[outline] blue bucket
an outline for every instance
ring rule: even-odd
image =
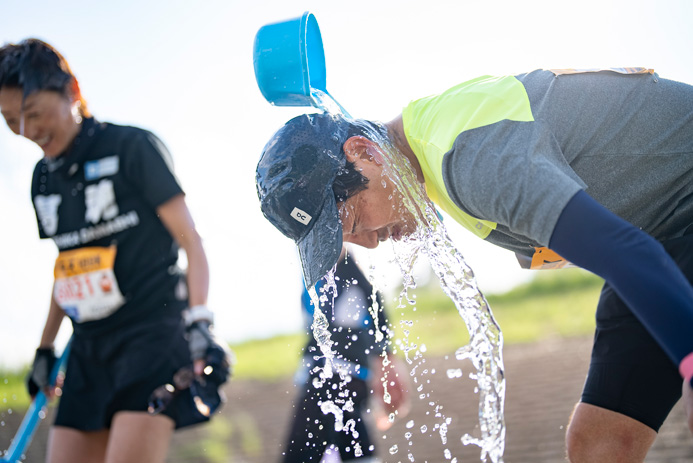
[[[315,16],[309,12],[305,12],[301,17],[266,25],[259,29],[255,38],[253,56],[256,79],[262,95],[272,104],[279,106],[314,106],[315,104],[311,96],[311,88],[320,90],[326,93],[326,75],[325,58],[320,30]]]

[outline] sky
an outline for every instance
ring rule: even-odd
[[[162,0],[104,2],[35,0],[31,2],[4,1],[0,18],[0,44],[36,36],[54,45],[68,60],[92,112],[99,120],[142,127],[156,133],[171,151],[188,203],[207,250],[211,274],[209,305],[216,313],[216,332],[230,342],[298,331],[302,323],[300,312],[301,275],[294,244],[262,218],[254,182],[255,168],[265,142],[289,119],[312,108],[274,107],[263,99],[255,81],[252,50],[255,34],[262,25],[297,17],[310,10],[318,19],[326,55],[327,89],[354,117],[390,121],[410,100],[433,94],[476,76],[516,74],[539,68],[579,68],[641,66],[653,68],[663,77],[693,83],[693,63],[689,55],[693,44],[693,3],[683,0],[480,1],[404,0],[297,1],[293,0],[208,0],[201,2]],[[39,240],[30,197],[31,172],[42,154],[30,141],[14,136],[0,120],[0,367],[14,367],[29,362],[39,341],[50,297],[53,263],[58,251],[50,240]],[[447,220],[448,231],[474,270],[482,292],[501,292],[531,277],[531,272],[519,269],[512,254],[489,245]],[[365,263],[374,263],[387,286],[397,279],[388,244],[384,249],[356,254]],[[65,322],[57,340],[58,349],[69,338],[70,326]]]

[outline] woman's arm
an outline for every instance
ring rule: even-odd
[[[65,314],[56,301],[52,293],[48,314],[41,338],[39,348],[48,348],[53,349],[55,340]]]
[[[190,307],[203,306],[207,304],[209,285],[209,269],[206,254],[203,247],[201,238],[197,231],[183,194],[178,194],[157,208],[157,213],[160,219],[171,235],[186,253],[188,262],[187,279]]]
[[[178,194],[157,208],[157,212],[160,219],[171,235],[186,252],[188,264],[187,273],[187,282],[189,297],[189,308],[186,314],[186,323],[188,331],[188,340],[191,356],[194,361],[194,367],[196,374],[201,375],[205,364],[205,357],[210,345],[215,342],[209,330],[210,326],[213,322],[213,313],[206,307],[209,287],[209,269],[206,254],[203,247],[201,238],[197,232],[183,194]]]

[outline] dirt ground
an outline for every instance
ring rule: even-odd
[[[587,337],[544,341],[539,343],[506,347],[504,355],[507,385],[505,417],[507,433],[504,460],[509,463],[535,463],[564,461],[564,432],[571,409],[579,397],[588,363],[591,340]],[[459,463],[480,461],[480,449],[472,445],[465,447],[459,438],[466,433],[476,434],[478,397],[473,391],[475,383],[466,378],[471,366],[455,359],[426,356],[426,363],[417,369],[420,383],[428,386],[421,392],[429,394],[426,398],[412,397],[412,406],[408,416],[398,418],[385,435],[376,431],[377,454],[385,462],[447,462],[445,448]],[[212,423],[176,433],[167,463],[265,463],[278,461],[282,451],[284,436],[291,412],[294,390],[291,378],[273,382],[233,380],[226,390],[228,402]],[[685,424],[684,412],[679,402],[663,427],[646,461],[650,463],[672,463],[693,462],[693,440]],[[25,462],[38,463],[44,460],[47,425],[43,422],[29,450]],[[5,412],[0,419],[0,448],[6,449],[21,417],[16,413],[9,415]],[[434,406],[442,407],[442,414],[452,419],[447,435],[447,445],[442,445],[440,433],[431,431],[440,419],[435,417]],[[447,370],[463,368],[463,378],[448,379]],[[396,453],[389,452],[396,445]],[[420,431],[425,424],[427,432]]]

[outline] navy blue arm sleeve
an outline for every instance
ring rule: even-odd
[[[569,261],[602,277],[609,283],[648,330],[678,367],[682,359],[693,351],[693,288],[661,244],[649,235],[609,211],[583,191],[579,191],[569,202],[561,214],[552,235],[549,247]]]

